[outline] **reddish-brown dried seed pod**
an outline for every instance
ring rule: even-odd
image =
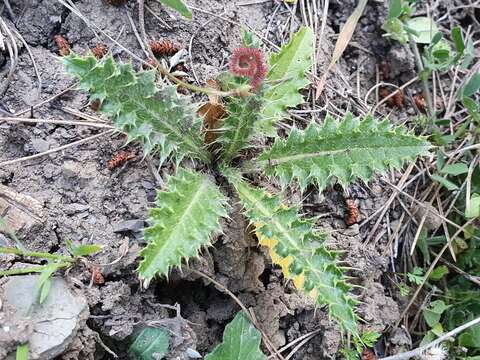
[[[59,35],[55,35],[53,38],[58,48],[59,54],[62,56],[66,56],[70,54],[70,46],[68,42],[63,36]]]
[[[353,199],[347,199],[346,202],[346,215],[345,222],[347,226],[350,226],[358,222],[358,220],[360,213],[358,207],[356,203]]]
[[[398,90],[396,90],[392,97],[391,97],[387,99],[387,103],[393,107],[398,107],[396,108],[402,109],[404,108],[405,98],[405,97],[402,91]],[[392,94],[389,90],[385,88],[381,88],[379,92],[379,93],[382,98],[386,98]]]
[[[91,50],[93,54],[97,59],[101,59],[106,55],[108,50],[106,45],[101,43],[97,43],[95,47]]]
[[[157,61],[153,59],[150,58],[146,60],[146,63],[142,63],[142,68],[145,70],[150,70],[155,69],[157,65]]]
[[[377,358],[373,351],[365,348],[362,353],[361,356],[362,360],[377,360]]]
[[[164,40],[160,41],[151,41],[149,44],[150,48],[155,56],[169,56],[173,55],[179,51],[179,47],[169,40]]]
[[[94,284],[99,285],[106,283],[103,275],[101,272],[99,267],[96,266],[92,268],[92,279]]]
[[[413,95],[413,99],[415,103],[415,104],[419,110],[420,111],[424,113],[426,112],[426,101],[424,96],[422,95],[424,94]]]
[[[107,167],[109,170],[113,170],[121,166],[127,162],[135,158],[136,156],[134,153],[125,151],[120,151],[120,152],[113,156],[107,163]]]

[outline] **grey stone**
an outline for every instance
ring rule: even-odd
[[[144,227],[144,220],[138,219],[131,219],[133,220],[128,220],[122,221],[114,225],[113,226],[113,232],[117,233],[122,232],[132,231],[133,232],[140,232]]]
[[[43,152],[49,150],[50,146],[50,143],[47,141],[42,139],[36,138],[38,139],[33,139],[31,140],[31,144],[34,150],[38,153]]]
[[[79,185],[82,187],[86,186],[91,179],[95,177],[96,171],[96,164],[92,162],[84,162],[82,163],[74,161],[68,160],[63,164],[62,171],[64,177],[70,179],[74,179],[79,181]]]
[[[64,279],[57,277],[52,278],[51,288],[47,297],[43,304],[37,304],[37,290],[39,275],[30,275],[28,276],[17,276],[9,280],[5,286],[5,297],[6,303],[14,307],[17,315],[31,319],[34,330],[29,338],[29,346],[31,357],[40,360],[52,359],[64,352],[72,340],[76,337],[77,331],[87,318],[89,313],[86,299],[82,296],[71,291]]]
[[[76,177],[77,173],[77,167],[75,162],[73,161],[65,161],[65,162],[63,165],[62,171],[63,175],[67,178],[72,178]]]

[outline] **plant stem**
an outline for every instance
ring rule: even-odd
[[[424,71],[424,67],[422,59],[417,45],[412,35],[409,33],[409,42],[415,57],[416,63],[418,70],[419,76],[421,79],[426,101],[429,114],[432,119],[435,119],[436,115],[433,106],[432,97],[429,86],[428,79],[421,73]]]
[[[17,255],[34,257],[41,258],[59,260],[70,262],[74,262],[74,258],[67,256],[60,255],[47,253],[43,252],[38,252],[24,251],[19,249],[3,247],[0,247],[0,253],[9,254],[13,254]]]
[[[413,350],[399,354],[379,359],[380,360],[404,360],[421,355],[424,352],[430,348],[439,344],[449,338],[452,337],[468,328],[478,324],[480,324],[480,317],[466,323],[443,335],[442,336],[426,345],[425,345]]]
[[[188,89],[192,91],[197,92],[204,93],[208,95],[213,95],[221,97],[225,97],[240,96],[242,97],[250,95],[251,86],[247,85],[241,86],[237,88],[227,92],[218,90],[210,87],[201,87],[191,84],[185,82],[179,79],[173,75],[157,61],[157,70],[163,75],[180,86]]]

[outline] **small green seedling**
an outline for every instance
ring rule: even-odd
[[[67,240],[67,248],[71,255],[69,256],[23,250],[16,248],[0,247],[0,254],[12,254],[23,257],[30,257],[48,260],[48,264],[17,269],[12,269],[0,271],[0,276],[9,276],[35,273],[39,273],[40,275],[37,285],[38,291],[38,301],[40,304],[44,302],[48,295],[51,284],[51,278],[54,273],[59,270],[68,268],[72,266],[76,263],[83,257],[95,254],[101,250],[101,246],[97,245],[75,245],[69,240]]]

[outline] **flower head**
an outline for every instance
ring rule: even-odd
[[[425,360],[443,360],[447,359],[448,353],[447,349],[441,345],[437,345],[439,346],[435,346],[431,347],[425,351],[422,355],[422,359]]]
[[[267,73],[267,68],[263,54],[258,48],[238,48],[233,51],[230,63],[230,70],[234,75],[247,77],[251,80],[250,84],[254,90],[259,87],[265,78]]]

